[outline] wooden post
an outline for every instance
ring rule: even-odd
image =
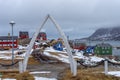
[[[104,64],[104,72],[106,76],[108,73],[108,61],[109,60],[105,59]]]
[[[74,65],[73,72],[73,76],[76,76],[77,74],[77,63],[74,59]]]
[[[23,73],[23,61],[21,61],[23,60],[19,61],[19,73]]]

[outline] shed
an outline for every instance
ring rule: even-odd
[[[102,44],[98,44],[95,46],[94,53],[98,55],[112,55],[112,46],[110,44],[106,43],[100,43]]]

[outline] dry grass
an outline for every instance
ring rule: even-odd
[[[25,72],[23,73],[12,73],[2,74],[2,79],[9,78],[15,79],[18,80],[35,80],[33,75],[29,74],[29,72]]]
[[[26,72],[18,74],[14,77],[18,80],[35,80],[33,75],[29,74],[29,72]]]
[[[52,55],[54,55],[60,57],[59,53],[55,52],[48,52]]]
[[[28,62],[29,65],[39,64],[41,63],[34,58],[35,57],[30,56]]]
[[[13,54],[9,53],[3,53],[4,56],[11,56]]]
[[[14,69],[11,69],[7,70],[0,70],[0,74],[2,75],[2,78],[15,78],[15,75],[19,73],[19,71],[15,69],[13,70]]]
[[[64,53],[54,52],[49,52],[50,54],[61,57],[61,56],[62,55],[67,56],[68,56],[68,55]],[[58,54],[62,54],[60,55]]]
[[[33,58],[35,57],[30,56],[28,62],[28,64],[32,64],[30,65],[35,64],[39,64],[41,63]],[[11,64],[12,62],[12,60],[7,59],[9,60],[0,59],[0,63],[7,64]],[[15,62],[19,60],[22,60],[20,59],[14,59],[14,63]],[[18,56],[17,56],[16,58],[23,58]]]
[[[0,70],[0,73],[4,74],[5,73],[18,73],[20,72],[16,69],[11,69],[3,70],[4,69]]]
[[[100,69],[78,69],[77,76],[72,76],[71,71],[70,70],[66,70],[64,73],[66,74],[63,76],[64,77],[59,80],[120,80],[120,78],[119,78],[112,76],[108,76],[102,73],[101,72],[102,69],[98,70]]]
[[[11,78],[15,79],[16,73],[8,73],[6,74],[2,74],[2,78],[1,76],[2,79],[7,78]]]
[[[3,64],[11,64],[12,62],[13,61],[9,59],[3,60],[5,59],[0,59],[0,63]],[[19,60],[15,59],[14,58],[14,62],[17,62]]]

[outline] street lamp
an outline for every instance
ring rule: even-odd
[[[14,45],[13,32],[13,27],[15,23],[14,21],[10,21],[9,25],[10,24],[12,28],[12,65],[14,62]]]

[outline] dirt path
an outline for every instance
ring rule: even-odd
[[[59,73],[62,73],[65,69],[69,67],[69,65],[64,63],[50,63],[52,64],[48,63],[42,63],[38,65],[28,65],[27,69],[31,72],[34,71],[39,71],[37,72],[42,71],[46,71],[51,73],[39,74],[33,74],[36,76],[43,77],[54,78],[58,78],[58,76],[62,75]]]

